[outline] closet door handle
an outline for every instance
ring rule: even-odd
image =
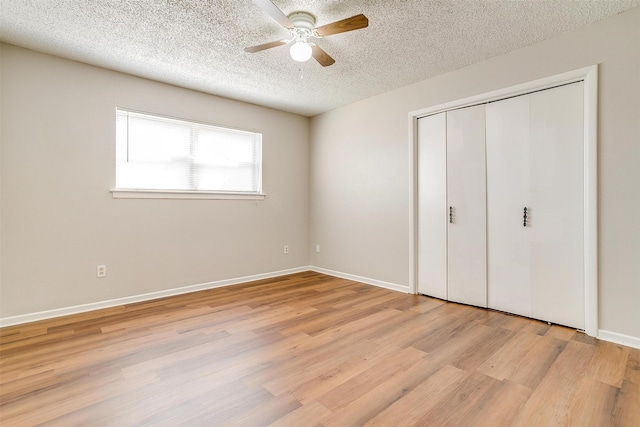
[[[524,207],[523,214],[523,226],[526,227],[527,227],[528,217],[528,211],[527,207]]]
[[[449,208],[449,223],[453,224],[453,209],[451,205]]]

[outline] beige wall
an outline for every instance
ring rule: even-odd
[[[126,75],[2,44],[1,51],[1,232],[1,269],[0,318],[130,296],[208,282],[307,266],[309,241],[308,186],[309,118],[208,95]],[[264,190],[268,197],[263,201],[202,200],[135,200],[113,199],[109,190],[115,185],[115,106],[263,132]],[[95,271],[98,264],[108,265],[108,277],[97,280]],[[284,244],[290,245],[290,255],[283,255]]]
[[[409,286],[409,184],[408,113],[413,111],[599,63],[599,305],[599,329],[640,338],[640,21],[640,9],[636,8],[627,12],[553,39],[314,117],[311,126],[311,245],[321,244],[321,253],[310,252],[312,265],[336,271]]]

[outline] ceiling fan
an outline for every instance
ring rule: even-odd
[[[319,38],[368,27],[368,19],[362,14],[331,23],[320,27],[315,27],[315,18],[312,14],[303,11],[293,12],[287,16],[270,0],[252,0],[275,20],[291,32],[291,38],[279,40],[246,48],[245,51],[252,53],[291,43],[290,54],[295,61],[302,62],[309,60],[312,56],[324,67],[332,65],[336,61],[317,45],[308,39]]]

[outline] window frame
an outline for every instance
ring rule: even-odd
[[[194,189],[156,189],[134,188],[120,188],[115,186],[110,190],[113,198],[132,199],[194,199],[233,200],[261,200],[265,199],[266,195],[263,190],[263,176],[262,133],[251,130],[242,129],[219,125],[195,120],[191,120],[158,114],[139,111],[120,107],[116,107],[116,120],[120,112],[130,114],[141,115],[168,121],[168,122],[175,121],[191,127],[190,132],[200,132],[199,126],[203,126],[221,129],[225,131],[232,131],[256,134],[260,136],[259,148],[258,183],[258,191],[252,191],[197,190]],[[188,163],[189,168],[195,168],[195,163],[193,160]],[[116,149],[116,156],[114,164],[117,173],[118,162]],[[192,140],[190,150],[194,149]],[[117,143],[117,134],[115,138]],[[117,182],[117,175],[115,179]]]

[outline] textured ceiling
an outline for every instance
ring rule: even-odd
[[[324,68],[313,60],[300,64],[290,59],[287,45],[252,54],[242,51],[246,47],[289,37],[288,32],[250,0],[0,0],[0,39],[5,42],[99,66],[214,94],[310,116],[477,62],[560,34],[640,5],[640,0],[570,0],[552,1],[530,0],[358,0],[272,0],[286,14],[300,10],[311,12],[317,17],[318,26],[362,13],[370,19],[368,28],[320,39],[317,43],[337,61],[334,65]]]

